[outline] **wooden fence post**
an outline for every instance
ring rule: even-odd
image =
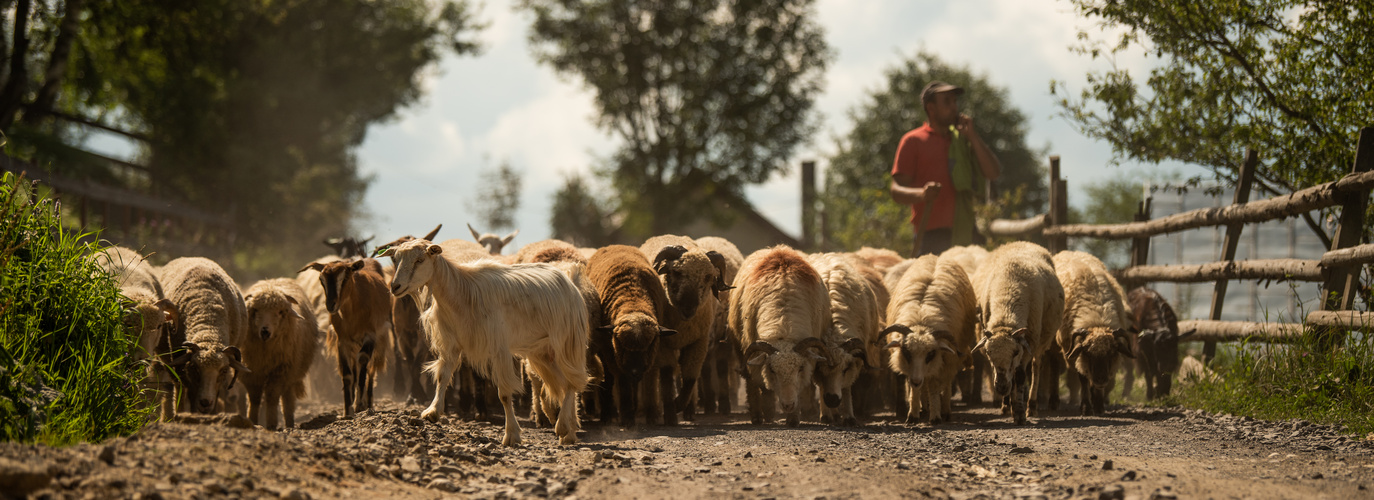
[[[1247,204],[1258,162],[1257,151],[1248,148],[1245,160],[1241,168],[1240,173],[1233,200],[1233,205]],[[1240,235],[1244,226],[1242,223],[1227,224],[1226,234],[1223,244],[1222,255],[1219,261],[1226,262],[1234,260]],[[1228,278],[1216,281],[1209,314],[1209,320],[1220,320],[1229,282]],[[1216,341],[1210,340],[1204,343],[1203,356],[1203,363],[1209,363],[1214,358],[1216,350]]]
[[[1132,239],[1131,267],[1148,265],[1148,259],[1150,236],[1146,236]],[[1148,197],[1138,204],[1138,211],[1133,218],[1133,222],[1143,222],[1149,220],[1152,210],[1152,198]]]
[[[1050,163],[1050,196],[1049,203],[1050,221],[1047,225],[1067,225],[1067,203],[1066,182],[1060,178],[1060,158],[1057,154],[1049,157]],[[1050,253],[1054,254],[1067,249],[1067,236],[1050,236],[1047,242]]]
[[[1369,192],[1350,192],[1341,194],[1341,216],[1333,238],[1331,251],[1359,245],[1363,236],[1365,214],[1369,196]],[[1351,310],[1359,281],[1362,265],[1347,265],[1325,270],[1327,278],[1321,290],[1323,299],[1321,310],[1326,311]],[[1361,130],[1351,173],[1368,172],[1374,165],[1374,127],[1366,127]],[[1319,346],[1330,347],[1341,343],[1342,339],[1333,337],[1331,328],[1319,328],[1318,333]]]

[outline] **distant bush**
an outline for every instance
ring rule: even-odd
[[[97,440],[131,433],[145,423],[150,410],[142,403],[138,383],[144,370],[127,355],[137,348],[137,340],[122,327],[123,304],[116,283],[87,257],[102,248],[95,244],[82,242],[84,235],[63,230],[57,201],[39,193],[37,186],[6,172],[0,180],[0,440],[60,445]]]

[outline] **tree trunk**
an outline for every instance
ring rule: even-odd
[[[67,0],[63,17],[59,25],[59,32],[56,38],[45,76],[43,85],[38,92],[31,108],[34,112],[25,116],[26,121],[32,122],[43,113],[51,110],[53,106],[62,82],[66,75],[69,65],[71,49],[78,30],[80,13],[84,6],[84,0]]]
[[[26,58],[29,46],[29,41],[27,35],[27,27],[30,9],[30,0],[17,0],[13,36],[13,49],[10,55],[10,72],[4,86],[0,90],[0,130],[8,130],[12,124],[20,106],[24,91],[27,86]]]

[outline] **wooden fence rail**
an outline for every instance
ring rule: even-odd
[[[1059,156],[1050,157],[1050,190],[1049,213],[1022,220],[992,220],[982,229],[991,236],[1020,237],[1039,234],[1047,238],[1051,253],[1066,248],[1066,237],[1133,239],[1132,265],[1115,273],[1119,280],[1130,284],[1154,282],[1195,283],[1216,282],[1208,320],[1180,321],[1180,328],[1198,330],[1189,340],[1205,342],[1204,358],[1210,359],[1215,351],[1215,343],[1245,339],[1283,343],[1304,335],[1313,335],[1323,343],[1339,342],[1338,331],[1374,332],[1374,313],[1350,310],[1364,267],[1374,262],[1374,244],[1365,243],[1364,216],[1374,181],[1374,126],[1361,129],[1351,173],[1335,181],[1263,200],[1249,201],[1249,192],[1258,163],[1258,153],[1250,150],[1240,171],[1232,206],[1199,209],[1150,220],[1148,199],[1142,202],[1135,222],[1103,225],[1067,224],[1066,180],[1059,178]],[[1340,220],[1332,240],[1332,248],[1317,260],[1290,259],[1234,260],[1234,252],[1244,225],[1297,216],[1330,207],[1340,207]],[[1321,309],[1305,316],[1303,324],[1219,321],[1229,280],[1243,279],[1323,282]],[[1217,262],[1195,265],[1144,265],[1152,236],[1211,226],[1226,226],[1221,258]]]

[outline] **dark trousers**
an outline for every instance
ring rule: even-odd
[[[951,228],[939,228],[937,229],[927,229],[922,239],[920,248],[915,248],[915,242],[913,241],[912,259],[928,254],[940,254],[952,247],[952,232]],[[985,245],[986,239],[975,230],[972,237],[974,245]]]

